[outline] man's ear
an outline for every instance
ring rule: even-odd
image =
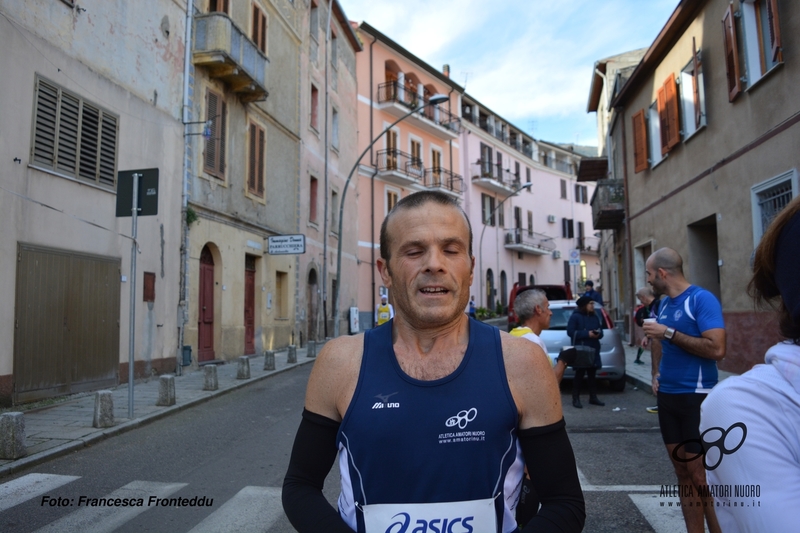
[[[389,270],[388,261],[382,258],[377,258],[376,263],[383,285],[390,289],[391,286],[391,275]]]

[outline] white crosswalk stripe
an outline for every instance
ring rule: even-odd
[[[681,502],[678,497],[662,497],[657,494],[628,494],[631,499],[656,533],[673,533],[677,531],[685,531],[685,524],[681,508],[677,505]]]
[[[1,512],[51,491],[55,489],[80,478],[79,476],[72,476],[48,474],[32,473],[0,485],[0,512]]]
[[[149,508],[147,504],[150,497],[164,498],[178,491],[188,484],[182,483],[166,483],[139,481],[134,481],[103,497],[107,499],[125,498],[132,499],[144,498],[144,506],[123,507],[109,506],[85,507],[51,523],[38,530],[37,533],[59,533],[67,531],[79,531],[85,533],[110,533]]]
[[[229,500],[220,508],[214,512],[192,529],[189,533],[216,533],[223,531],[230,533],[246,533],[262,531],[267,531],[283,514],[281,500],[281,488],[247,486]]]

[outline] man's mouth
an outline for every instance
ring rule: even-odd
[[[439,287],[426,287],[419,290],[424,294],[444,294],[450,291],[447,290],[447,289]]]

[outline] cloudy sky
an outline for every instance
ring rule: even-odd
[[[678,3],[677,0],[442,0],[339,0],[349,19],[367,22],[434,67],[440,69],[446,62],[451,68],[451,77],[482,103],[518,127],[540,139],[597,146],[595,115],[586,112],[591,75],[596,60],[630,50],[650,46]]]

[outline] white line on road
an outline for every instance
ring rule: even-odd
[[[577,470],[579,481],[584,492],[651,492],[660,493],[661,489],[661,485],[595,485],[589,482],[579,467]]]
[[[281,488],[246,486],[216,511],[207,517],[188,533],[216,533],[223,531],[230,533],[246,533],[260,531],[267,531],[283,514],[281,499]]]
[[[34,473],[23,476],[19,478],[0,485],[0,512],[30,500],[80,478],[80,476],[71,476]]]
[[[631,499],[656,533],[673,533],[677,531],[685,531],[685,524],[681,508],[678,505],[680,502],[679,498],[661,497],[657,494],[628,494]]]
[[[103,497],[107,500],[119,499],[144,499],[143,506],[131,506],[123,507],[111,506],[83,507],[79,510],[49,524],[40,529],[35,533],[61,533],[67,531],[79,531],[83,533],[110,533],[141,513],[148,510],[148,499],[152,496],[164,498],[185,487],[187,483],[165,483],[141,481],[134,481]]]

